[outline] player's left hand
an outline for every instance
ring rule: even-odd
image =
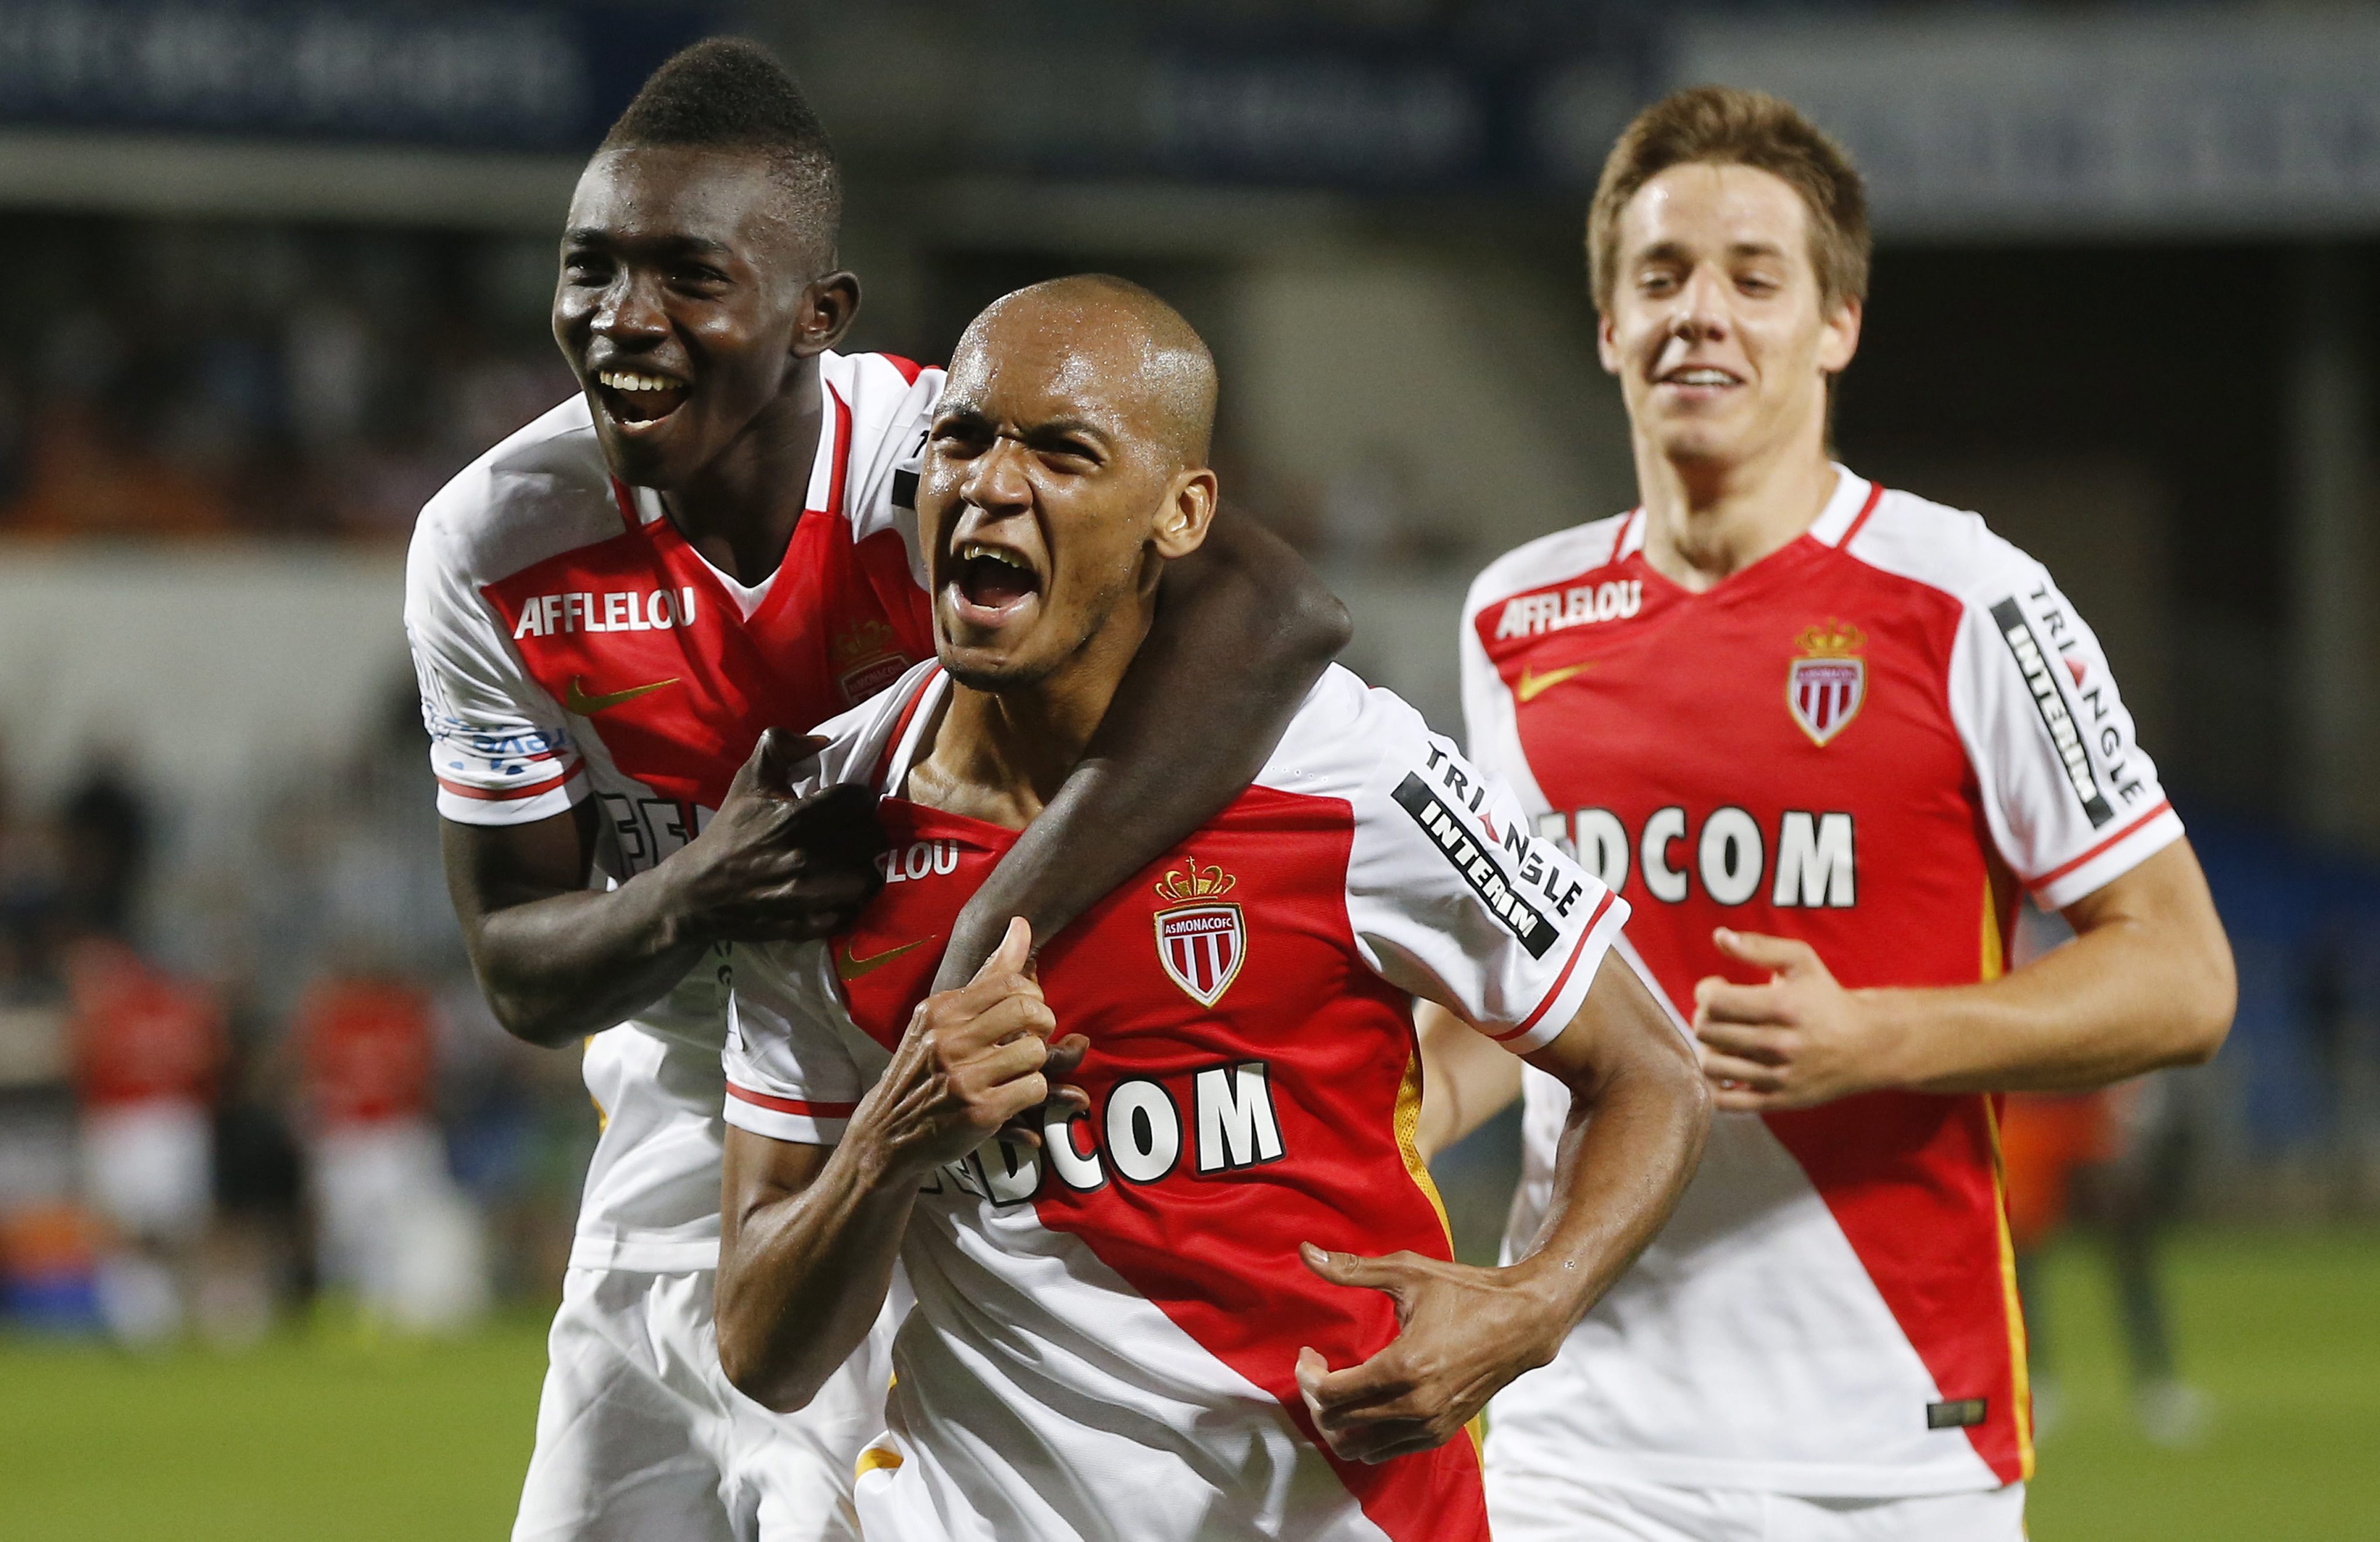
[[[1436,1448],[1454,1437],[1512,1377],[1550,1361],[1559,1340],[1547,1334],[1545,1306],[1506,1271],[1445,1262],[1407,1251],[1377,1257],[1329,1252],[1303,1242],[1300,1255],[1309,1270],[1333,1284],[1382,1291],[1394,1303],[1401,1333],[1362,1364],[1331,1371],[1321,1353],[1308,1345],[1299,1350],[1294,1377],[1317,1429],[1336,1456],[1373,1463]]]
[[[1715,1107],[1723,1111],[1764,1111],[1812,1106],[1893,1083],[1887,1060],[1892,1047],[1861,995],[1840,985],[1814,948],[1801,940],[1718,928],[1715,943],[1726,956],[1771,973],[1765,985],[1739,985],[1714,974],[1696,982],[1694,1022],[1702,1070],[1714,1088]]]

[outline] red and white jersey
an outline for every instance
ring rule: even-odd
[[[869,1538],[1486,1538],[1476,1453],[1468,1440],[1376,1466],[1338,1462],[1316,1442],[1292,1372],[1300,1345],[1314,1344],[1335,1367],[1361,1362],[1396,1334],[1388,1297],[1324,1284],[1299,1262],[1299,1242],[1363,1254],[1450,1255],[1442,1209],[1411,1143],[1421,1092],[1411,996],[1438,999],[1524,1054],[1552,1040],[1575,1015],[1628,908],[1528,828],[1511,792],[1474,770],[1404,704],[1334,667],[1317,684],[1254,785],[1215,818],[1049,942],[1038,976],[1062,1031],[1087,1034],[1087,1115],[1052,1115],[1041,1151],[994,1141],[925,1183],[902,1253],[917,1303],[896,1341],[891,1434],[858,1491]],[[888,797],[888,886],[854,931],[827,944],[747,950],[738,972],[726,1062],[730,1123],[778,1140],[833,1144],[927,992],[955,915],[1015,837],[1001,828]],[[899,788],[947,699],[946,678],[929,667],[832,728],[820,776]]]
[[[1585,865],[1636,904],[1630,938],[1675,1010],[1689,1014],[1698,977],[1761,978],[1716,951],[1717,926],[1806,939],[1845,986],[1945,986],[1996,978],[2021,895],[2054,910],[2090,893],[2181,836],[2095,638],[2039,565],[1965,514],[1841,473],[1834,496],[1807,533],[1702,594],[1683,591],[1645,562],[1642,511],[1550,534],[1496,561],[1473,585],[1461,638],[1467,726],[1477,764],[1515,784],[1539,831],[1572,843]],[[2031,1470],[2023,1344],[1998,1181],[1993,1099],[1886,1091],[1798,1112],[1718,1119],[1700,1172],[1660,1238],[1573,1334],[1555,1364],[1512,1384],[1492,1414],[1489,1463],[1675,1485],[1877,1498],[2001,1486]],[[1544,1202],[1567,1097],[1557,1084],[1529,1077],[1524,1172],[1512,1234],[1528,1236]]]
[[[431,1110],[436,1012],[425,991],[396,978],[359,976],[318,981],[299,998],[291,1029],[301,1053],[309,1113],[318,1131],[336,1131],[423,1120]]]
[[[410,550],[406,613],[443,816],[461,823],[506,826],[552,816],[592,796],[603,811],[601,869],[614,882],[651,867],[698,833],[764,728],[804,728],[864,701],[933,649],[913,506],[918,454],[943,375],[891,356],[826,354],[820,361],[824,410],[806,507],[777,572],[754,590],[716,570],[676,530],[651,490],[628,488],[611,478],[582,397],[568,399],[475,461],[424,508]],[[588,1046],[585,1079],[606,1120],[583,1199],[573,1264],[658,1271],[711,1267],[716,1262],[721,1087],[718,1062],[732,950],[722,947],[665,997]]]
[[[172,1104],[204,1108],[213,1103],[216,1081],[228,1047],[225,1011],[215,993],[202,984],[153,969],[128,947],[112,941],[93,940],[76,945],[67,964],[74,1059],[79,1095],[87,1109],[152,1104]]]

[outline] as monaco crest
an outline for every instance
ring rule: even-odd
[[[1237,882],[1217,866],[1200,867],[1194,855],[1187,859],[1187,870],[1170,870],[1153,888],[1161,900],[1192,901],[1157,912],[1154,919],[1158,957],[1167,974],[1202,1007],[1212,1007],[1234,980],[1246,956],[1246,931],[1240,905],[1220,900]]]
[[[1795,722],[1815,744],[1823,746],[1842,730],[1857,714],[1864,696],[1864,661],[1858,655],[1865,641],[1858,628],[1830,618],[1825,624],[1809,628],[1798,639],[1803,655],[1791,662],[1786,689],[1787,705]]]

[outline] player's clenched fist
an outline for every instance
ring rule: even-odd
[[[792,793],[792,775],[825,743],[822,740],[770,728],[735,777],[714,817],[677,858],[656,870],[672,883],[679,940],[752,942],[809,940],[845,928],[884,881],[877,862],[885,846],[871,789],[853,784],[835,785],[803,799]]]
[[[1052,1098],[1052,1079],[1078,1064],[1086,1042],[1077,1036],[1051,1045],[1055,1025],[1030,961],[1031,927],[1017,917],[997,949],[965,986],[929,997],[917,1008],[887,1070],[856,1108],[845,1142],[859,1142],[884,1180],[920,1181],[938,1165],[963,1157],[1020,1117],[1038,1109]],[[1087,1106],[1080,1088],[1059,1086],[1056,1099],[1075,1108]],[[1015,1138],[1038,1139],[1021,1130]]]
[[[1714,975],[1696,982],[1694,1023],[1703,1071],[1715,1086],[1717,1107],[1723,1110],[1757,1112],[1809,1107],[1898,1083],[1903,1076],[1892,1059],[1896,1045],[1870,1009],[1873,994],[1849,991],[1839,984],[1816,951],[1804,941],[1721,928],[1713,933],[1716,945],[1727,957],[1772,973],[1765,985],[1740,985]]]

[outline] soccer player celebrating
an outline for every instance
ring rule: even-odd
[[[1082,276],[1019,290],[978,316],[960,344],[930,435],[918,512],[934,586],[939,660],[830,726],[815,780],[868,780],[884,792],[888,887],[833,943],[755,950],[734,989],[718,1334],[735,1383],[775,1406],[799,1406],[870,1329],[899,1258],[917,1301],[898,1337],[889,1435],[863,1459],[858,1507],[868,1539],[1486,1538],[1469,1417],[1512,1375],[1541,1363],[1664,1218],[1699,1147],[1708,1101],[1684,1042],[1627,965],[1607,961],[1627,907],[1525,826],[1511,793],[1472,769],[1406,705],[1335,668],[1306,696],[1270,762],[1230,807],[1105,897],[1030,967],[1023,921],[971,983],[933,995],[926,951],[1085,754],[1149,628],[1162,570],[1208,537],[1217,488],[1206,460],[1216,385],[1206,347],[1161,300],[1119,280]],[[1442,1213],[1409,1139],[1420,1095],[1411,994],[1432,998],[1565,1085],[1573,1100],[1539,1246],[1502,1270],[1451,1264]]]
[[[1967,515],[1870,483],[1828,459],[1828,392],[1857,345],[1870,254],[1860,179],[1838,149],[1783,102],[1702,87],[1651,106],[1620,138],[1595,195],[1587,235],[1603,365],[1621,381],[1643,506],[1535,541],[1491,564],[1472,587],[1461,640],[1472,753],[1517,786],[1538,830],[1572,840],[1584,865],[1636,903],[1630,939],[1695,1036],[1720,1109],[1706,1157],[1674,1221],[1545,1368],[1497,1401],[1486,1455],[1499,1537],[2018,1537],[2031,1456],[2022,1333],[1996,1172],[1994,1091],[2082,1088],[2214,1054],[2233,1009],[2231,959],[2202,875],[2092,634],[2041,567]],[[1432,1148],[1510,1098],[1517,1079],[1433,1023]],[[1564,1089],[1531,1077],[1515,1238],[1533,1234],[1559,1155]],[[2022,892],[2072,923],[2076,942],[2004,974],[2003,944]]]
[[[857,281],[835,264],[840,195],[834,156],[792,80],[756,46],[715,40],[681,54],[650,80],[586,169],[572,202],[552,319],[583,390],[469,466],[423,510],[409,562],[407,618],[431,734],[452,892],[483,988],[508,1030],[540,1045],[589,1040],[585,1079],[606,1120],[582,1203],[516,1537],[561,1539],[847,1536],[852,1458],[880,1423],[881,1368],[858,1365],[799,1421],[771,1418],[723,1383],[711,1338],[723,1094],[719,1061],[735,944],[820,935],[875,892],[881,839],[862,790],[794,799],[786,780],[808,747],[787,734],[864,701],[931,649],[913,503],[916,458],[942,374],[892,357],[834,352],[858,304]],[[1344,615],[1283,546],[1244,520],[1224,518],[1203,558],[1168,574],[1152,643],[1052,811],[935,944],[955,981],[973,973],[1012,913],[1026,914],[1045,936],[1239,791],[1343,634]]]

